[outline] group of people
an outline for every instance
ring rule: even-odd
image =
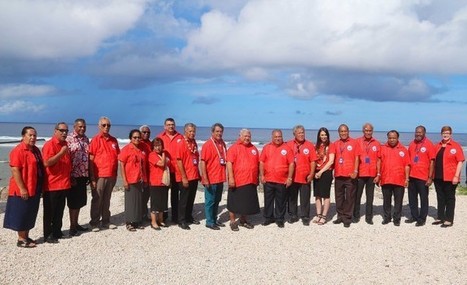
[[[41,195],[44,207],[43,224],[44,242],[57,243],[59,239],[79,235],[82,231],[118,228],[111,222],[110,202],[119,167],[125,194],[124,212],[126,230],[133,232],[144,227],[146,221],[150,223],[151,228],[158,231],[167,226],[169,192],[170,188],[171,222],[188,231],[191,224],[201,224],[192,215],[199,181],[204,186],[206,227],[215,231],[226,226],[218,220],[219,206],[226,181],[228,186],[227,199],[231,231],[238,231],[240,226],[249,229],[255,227],[246,217],[260,212],[257,187],[261,182],[264,187],[263,227],[274,223],[280,228],[284,227],[287,212],[289,224],[300,221],[307,226],[311,223],[322,225],[327,224],[330,205],[331,183],[335,180],[335,198],[337,218],[333,223],[348,226],[361,220],[360,208],[363,191],[366,195],[365,222],[373,225],[373,202],[375,185],[380,185],[383,193],[383,224],[400,225],[404,188],[408,187],[408,193],[411,217],[404,221],[419,226],[425,225],[428,213],[428,188],[433,182],[437,191],[438,209],[437,218],[432,224],[450,228],[454,221],[455,195],[464,158],[462,147],[452,139],[452,129],[448,126],[441,127],[441,142],[434,144],[425,136],[427,130],[422,126],[416,127],[414,139],[407,148],[399,143],[399,134],[395,129],[387,132],[387,142],[382,144],[373,137],[373,127],[369,122],[363,125],[361,137],[354,139],[349,136],[349,127],[343,123],[338,129],[339,139],[332,143],[328,129],[319,128],[315,145],[307,139],[303,125],[293,127],[293,139],[285,143],[280,129],[273,130],[271,140],[260,152],[251,142],[251,132],[247,129],[241,130],[237,141],[228,148],[223,139],[224,126],[218,122],[211,127],[211,136],[199,151],[196,139],[196,126],[192,123],[185,124],[183,134],[177,132],[174,119],[168,117],[164,123],[164,130],[151,141],[150,126],[144,125],[129,132],[130,142],[121,149],[116,138],[110,135],[111,123],[108,117],[100,117],[98,124],[99,131],[90,141],[86,134],[86,123],[84,119],[75,119],[72,133],[65,122],[57,123],[52,138],[43,145],[42,152],[36,147],[37,133],[33,127],[27,126],[22,129],[22,140],[10,153],[11,178],[3,227],[18,231],[17,247],[35,247],[37,242],[29,237],[29,230],[35,226]],[[80,209],[86,205],[88,183],[92,194],[89,229],[78,224]],[[70,223],[69,236],[63,234],[62,225],[65,203],[69,207]],[[315,198],[316,215],[311,217],[310,203],[312,190]]]

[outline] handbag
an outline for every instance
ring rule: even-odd
[[[162,184],[164,184],[166,186],[170,186],[170,172],[168,167],[167,166],[163,172],[162,179]]]

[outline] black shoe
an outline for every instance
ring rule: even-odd
[[[74,236],[79,236],[80,234],[77,229],[70,229],[69,232],[69,236],[73,237]]]
[[[217,220],[215,224],[219,227],[225,227],[225,224],[221,223],[218,221]]]
[[[201,223],[199,221],[195,219],[192,219],[188,222],[191,224],[198,225]]]
[[[177,225],[182,229],[186,230],[190,230],[190,228],[188,224],[186,223],[181,223]]]
[[[349,222],[345,223],[344,222],[344,227],[347,228],[349,228],[351,223],[347,223]]]
[[[410,219],[406,219],[405,222],[406,223],[410,224],[411,223],[417,222],[415,219],[411,218]]]
[[[254,227],[253,225],[247,222],[240,222],[240,223],[239,225],[248,229],[253,229]]]
[[[342,219],[339,218],[335,220],[334,219],[333,224],[338,224],[343,223]]]
[[[89,228],[80,226],[81,225],[77,225],[76,228],[77,231],[85,232],[89,231]]]
[[[374,224],[372,219],[366,219],[366,223],[370,225],[373,225]]]
[[[355,217],[352,219],[352,223],[359,223],[360,219],[359,217]]]
[[[307,218],[302,218],[302,222],[304,226],[309,226],[310,224],[310,220]]]
[[[444,221],[438,220],[435,221],[431,224],[434,225],[440,225],[444,223]]]
[[[55,244],[59,243],[59,240],[58,239],[51,236],[49,236],[49,237],[45,239],[45,241],[46,243]]]
[[[288,221],[288,223],[292,224],[300,220],[299,219],[297,216],[292,216]]]
[[[239,231],[239,230],[238,226],[236,222],[230,222],[230,227],[232,231]]]
[[[450,224],[444,223],[441,225],[441,228],[446,228],[454,226],[453,225],[453,223],[448,223]]]
[[[390,223],[391,220],[385,219],[382,221],[382,225],[386,225],[386,224]]]
[[[400,220],[399,221],[395,221],[392,223],[396,226],[400,226]]]
[[[262,223],[263,226],[267,226],[275,222],[272,220],[267,220]]]
[[[220,228],[216,225],[206,225],[207,228],[214,230],[220,230]]]
[[[279,228],[284,228],[284,223],[285,222],[279,221],[277,222],[276,223]]]

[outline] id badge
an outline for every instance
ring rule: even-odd
[[[419,159],[419,156],[418,155],[414,157],[414,162],[417,163],[418,163]]]
[[[221,165],[225,165],[226,164],[224,159],[222,158],[220,158],[220,163]]]
[[[193,164],[196,165],[198,164],[198,162],[196,158],[193,158]]]
[[[339,161],[338,160],[339,164],[343,164],[344,160],[342,157],[338,159],[340,160]]]
[[[365,163],[368,164],[370,163],[370,158],[369,157],[365,157]]]

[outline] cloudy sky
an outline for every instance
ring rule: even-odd
[[[0,0],[0,122],[44,122],[71,121],[80,116],[94,123],[102,115],[109,116],[114,124],[142,124],[161,125],[166,117],[174,117],[180,126],[189,121],[201,126],[208,126],[218,121],[229,127],[270,127],[289,128],[299,123],[310,129],[325,126],[334,130],[341,123],[347,123],[351,129],[358,129],[366,121],[372,122],[377,130],[397,129],[411,132],[417,124],[424,124],[431,132],[438,132],[441,126],[449,124],[458,132],[467,132],[467,1],[394,0],[388,1],[360,0],[251,0],[190,0],[168,1],[134,0],[30,0]]]

